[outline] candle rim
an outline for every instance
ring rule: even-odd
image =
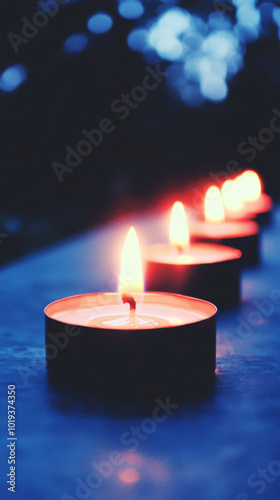
[[[234,238],[250,236],[260,233],[260,228],[257,222],[253,220],[248,219],[242,220],[226,220],[220,223],[216,223],[207,221],[202,219],[197,221],[193,224],[192,231],[192,235],[196,236],[201,234],[199,230],[201,230],[206,227],[210,227],[214,230],[220,230],[217,228],[224,227],[229,228],[234,226],[242,228],[241,229],[240,233],[234,234],[227,234],[223,235],[221,230],[218,236],[222,238],[226,237],[230,238]],[[215,231],[213,233],[213,237],[217,237]]]
[[[143,293],[146,297],[153,296],[170,296],[175,299],[177,298],[187,302],[194,302],[199,303],[208,307],[207,316],[200,318],[196,321],[189,323],[185,323],[178,325],[168,325],[151,328],[150,331],[161,330],[172,328],[180,328],[204,322],[214,318],[217,314],[218,310],[217,306],[209,301],[195,297],[188,296],[167,292],[149,292],[151,291]],[[90,297],[103,295],[115,297],[120,295],[118,292],[98,292],[96,293],[92,293],[80,294],[66,297],[54,301],[48,304],[44,309],[45,316],[50,319],[63,325],[67,324],[79,328],[85,328],[96,329],[101,331],[108,330],[99,326],[95,326],[93,327],[75,324],[56,318],[52,315],[56,312],[51,313],[49,310],[59,304],[75,299],[89,298]],[[150,330],[144,330],[139,329],[135,330],[127,330],[130,332],[137,333]],[[185,309],[181,306],[178,306],[178,309]],[[155,304],[156,305],[164,305],[162,304]],[[170,307],[177,307],[171,305]]]
[[[197,247],[211,248],[212,249],[218,248],[222,252],[227,252],[227,257],[217,260],[207,261],[199,262],[201,261],[184,263],[179,261],[177,262],[166,261],[166,262],[159,260],[159,261],[152,255],[149,252],[155,251],[161,249],[172,250],[172,245],[167,243],[150,245],[147,249],[145,257],[147,262],[155,263],[159,262],[160,264],[184,266],[200,266],[216,264],[223,262],[238,260],[242,258],[242,252],[238,249],[230,246],[217,244],[213,243],[195,242],[190,244],[190,245],[182,255],[188,256],[188,251]]]
[[[253,214],[257,215],[260,214],[265,213],[272,210],[273,206],[273,201],[271,196],[266,193],[263,192],[258,200],[253,201],[245,202],[245,209],[248,214]],[[261,210],[257,210],[256,204],[261,205]]]

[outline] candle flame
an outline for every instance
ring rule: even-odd
[[[253,201],[258,200],[261,195],[262,191],[262,186],[260,178],[256,172],[251,170],[247,170],[238,176],[236,180],[238,183],[239,189],[244,201]]]
[[[223,184],[221,191],[224,205],[228,210],[232,211],[236,211],[241,210],[244,204],[244,201],[241,189],[239,187],[239,183],[238,178],[234,180],[226,180]]]
[[[185,211],[184,207],[182,203],[178,201],[176,201],[173,206],[172,210],[171,215],[169,230],[169,238],[171,243],[175,246],[181,251],[189,245],[190,241],[188,225]]]
[[[207,190],[205,198],[205,206],[204,210],[205,216],[205,220],[211,222],[223,222],[225,219],[225,213],[221,193],[218,187],[213,185]]]
[[[142,266],[141,255],[139,243],[137,235],[135,230],[132,226],[128,232],[124,245],[122,255],[120,272],[118,290],[120,294],[130,294],[134,292],[142,293],[144,289]]]

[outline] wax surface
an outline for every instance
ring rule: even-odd
[[[108,329],[133,330],[136,329],[151,329],[176,326],[185,324],[189,324],[198,322],[214,315],[216,311],[216,307],[212,304],[201,300],[178,295],[163,293],[159,293],[133,294],[137,304],[135,319],[135,325],[129,319],[129,308],[128,304],[122,304],[118,294],[108,294],[93,294],[66,298],[49,305],[46,309],[46,314],[54,319],[71,325],[86,326]],[[107,303],[102,306],[102,301]]]
[[[158,316],[148,316],[148,314],[137,314],[133,320],[130,319],[129,315],[122,313],[120,314],[103,316],[99,317],[95,317],[88,322],[88,326],[104,328],[111,329],[134,330],[141,329],[139,330],[147,329],[160,328],[175,325],[179,325],[184,324],[181,318],[177,317],[165,319]]]
[[[157,262],[169,264],[182,265],[191,264],[195,265],[225,261],[241,258],[241,253],[239,250],[224,246],[205,243],[195,243],[186,248],[183,253],[179,253],[178,250],[171,245],[154,245],[148,248],[146,255],[146,259],[150,262]]]

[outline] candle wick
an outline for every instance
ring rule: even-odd
[[[132,326],[134,326],[136,321],[135,312],[137,310],[133,309],[130,309],[129,314],[129,321]]]
[[[130,306],[130,311],[134,311],[134,315],[135,314],[136,306],[136,302],[132,295],[128,294],[122,294],[121,296],[123,304],[128,303]]]
[[[131,325],[134,325],[135,323],[136,302],[137,301],[129,294],[122,294],[121,296],[123,304],[128,303],[130,307],[129,314],[129,320]]]
[[[176,248],[179,254],[182,254],[184,250],[183,246],[176,244]]]

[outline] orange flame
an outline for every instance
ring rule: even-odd
[[[144,287],[142,265],[140,248],[139,243],[135,229],[131,227],[128,233],[124,244],[121,262],[118,290],[120,294],[137,292],[141,293],[144,291]]]
[[[260,178],[257,173],[251,170],[247,170],[238,176],[236,180],[238,184],[239,189],[244,201],[253,201],[258,200],[262,193],[262,184]]]
[[[169,230],[169,238],[171,243],[178,248],[182,250],[189,245],[190,241],[188,225],[185,210],[183,204],[177,200],[174,204],[172,209]]]
[[[226,180],[223,184],[221,191],[224,205],[228,210],[235,211],[241,210],[244,204],[243,197],[242,193],[239,187],[239,183],[238,178],[234,180]]]
[[[211,222],[221,222],[225,220],[225,213],[221,193],[217,186],[212,186],[206,191],[204,212],[205,216],[205,220]]]

